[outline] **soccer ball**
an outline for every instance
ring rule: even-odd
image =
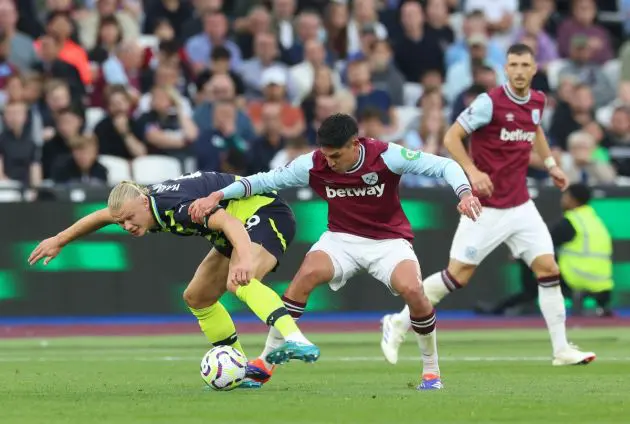
[[[241,352],[230,346],[216,346],[206,353],[202,359],[201,363],[200,372],[203,380],[209,387],[215,390],[226,391],[231,390],[239,386],[242,382],[246,375],[247,359]]]

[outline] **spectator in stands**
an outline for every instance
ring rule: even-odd
[[[10,52],[10,40],[2,34],[0,32],[0,100],[2,100],[1,97],[5,95],[4,90],[6,89],[6,85],[10,77],[19,74],[19,69],[11,63],[8,59]]]
[[[378,139],[383,139],[386,134],[386,129],[385,120],[381,110],[374,108],[365,108],[359,116],[358,120],[360,135],[364,137]]]
[[[614,169],[608,162],[594,160],[594,155],[597,144],[596,140],[589,132],[583,131],[577,131],[570,134],[568,138],[568,153],[565,153],[562,158],[562,168],[571,183],[581,183],[587,185],[598,185],[613,184],[616,176]]]
[[[201,132],[208,130],[213,128],[213,104],[216,102],[229,102],[236,103],[235,89],[232,80],[226,75],[219,74],[214,76],[209,82],[205,84],[202,93],[198,99],[199,103],[194,112],[194,121]],[[255,132],[250,118],[245,111],[239,108],[236,113],[237,115],[236,130],[238,134],[246,140],[253,140],[256,136]]]
[[[249,142],[238,134],[236,125],[237,121],[236,113],[237,109],[234,103],[229,101],[220,101],[215,103],[213,110],[213,128],[207,130],[203,132],[196,142],[194,148],[196,154],[198,169],[205,171],[228,172],[235,169],[240,173],[246,171],[247,165],[242,163],[249,147]]]
[[[531,0],[531,6],[532,10],[542,14],[544,23],[544,30],[552,37],[556,38],[558,28],[563,18],[556,8],[556,0]]]
[[[617,173],[622,176],[630,177],[630,111],[627,106],[620,106],[615,109],[613,113],[610,126],[608,129],[608,138],[610,145],[608,150],[612,163],[616,169]]]
[[[567,139],[570,134],[590,124],[595,123],[594,118],[594,101],[591,89],[587,84],[577,84],[569,94],[567,101],[560,101],[554,112],[549,133],[553,145],[565,151],[567,150]]]
[[[321,66],[315,69],[314,79],[310,93],[305,97],[301,104],[301,106],[306,122],[310,122],[313,120],[315,112],[315,106],[316,98],[320,96],[331,96],[335,94],[336,89],[333,81],[332,70],[326,66]]]
[[[131,99],[124,86],[112,86],[108,88],[107,97],[107,115],[95,126],[94,133],[98,141],[99,153],[105,155],[110,155],[128,159],[132,159],[136,157],[145,155],[147,152],[147,146],[136,136],[140,132],[137,128],[137,121],[131,117]]]
[[[404,102],[404,88],[405,78],[398,69],[393,61],[393,53],[390,45],[387,40],[378,40],[373,43],[370,55],[368,59],[371,70],[371,81],[375,89],[380,90],[387,91],[391,98],[393,105],[398,106],[402,106]]]
[[[515,16],[518,12],[519,6],[519,0],[466,0],[464,7],[464,13],[470,13],[476,11],[480,11],[484,14],[488,24],[489,33],[496,42],[501,45],[505,52],[513,40],[515,29]]]
[[[163,19],[167,19],[173,27],[177,38],[181,38],[183,30],[183,26],[193,15],[193,7],[188,1],[180,0],[158,0],[149,3],[145,9],[145,15],[143,29],[143,33],[148,34],[153,33],[158,23]]]
[[[316,98],[315,105],[315,114],[313,120],[309,122],[306,132],[306,137],[310,145],[317,146],[317,131],[324,120],[332,114],[338,113],[340,105],[338,99],[334,96],[325,96],[321,95]]]
[[[460,113],[467,109],[466,101],[471,92],[471,87],[478,86],[482,90],[479,94],[489,91],[497,86],[497,78],[495,69],[490,66],[482,65],[472,69],[473,81],[471,86],[467,88],[458,95],[453,102],[451,110],[450,121],[454,123]]]
[[[322,35],[324,30],[322,24],[321,18],[318,14],[311,11],[303,11],[295,18],[297,38],[294,39],[294,44],[288,49],[281,48],[281,53],[282,61],[291,67],[303,61],[305,53],[304,51],[307,41],[312,40],[321,41]]]
[[[457,63],[468,61],[470,56],[469,51],[470,44],[468,40],[475,34],[481,34],[487,36],[489,31],[487,22],[484,14],[480,11],[472,11],[466,15],[463,24],[463,37],[450,46],[446,52],[445,61],[447,69]],[[487,41],[487,54],[486,58],[491,63],[501,68],[505,62],[505,53],[502,47],[495,41],[491,39]]]
[[[261,33],[256,35],[254,42],[254,57],[244,61],[239,71],[245,86],[245,95],[247,99],[258,99],[262,98],[262,82],[260,77],[266,69],[272,68],[280,68],[287,71],[287,66],[278,60],[279,53],[276,36],[271,33]]]
[[[260,5],[252,8],[244,21],[244,26],[241,28],[235,28],[237,31],[236,41],[241,51],[243,59],[250,59],[254,54],[255,49],[254,48],[255,39],[258,34],[267,33],[271,30],[271,16],[267,9],[264,6]]]
[[[325,26],[327,37],[326,48],[333,56],[337,60],[345,60],[348,56],[348,20],[349,14],[347,4],[343,1],[333,1],[328,4],[325,11]],[[293,0],[275,0],[278,1],[295,1]]]
[[[59,112],[65,109],[73,107],[83,113],[82,105],[72,99],[71,93],[68,84],[62,80],[49,80],[45,86],[45,103],[42,109],[42,116],[44,128],[44,141],[48,140],[55,135],[56,122],[58,117]]]
[[[294,44],[297,37],[293,21],[296,10],[296,0],[272,0],[272,29],[278,40],[280,45],[284,50],[288,50]]]
[[[426,31],[424,25],[424,17],[422,9],[419,3],[411,2],[405,2],[401,9],[401,22],[403,29],[403,35],[401,39],[396,41],[394,56],[396,65],[407,81],[414,82],[419,82],[423,74],[428,70],[439,69],[443,75],[445,71],[444,64],[444,51],[441,46],[439,36],[434,32]],[[423,60],[417,60],[420,56]]]
[[[312,91],[315,75],[315,70],[326,65],[326,54],[324,46],[320,41],[314,40],[308,40],[305,45],[305,54],[304,61],[291,67],[289,71],[289,76],[288,83],[292,86],[294,93],[295,101],[299,103]],[[337,71],[331,70],[331,76],[335,87],[341,87],[341,79]]]
[[[87,50],[91,50],[96,46],[99,26],[99,22],[104,18],[110,16],[115,16],[121,27],[124,41],[136,40],[140,34],[139,19],[131,14],[129,9],[124,7],[120,9],[118,8],[119,4],[118,0],[97,0],[96,9],[90,11],[78,22],[79,30],[79,39],[83,47]]]
[[[88,85],[92,84],[92,73],[87,54],[83,47],[72,40],[72,35],[74,31],[74,22],[69,14],[62,12],[58,12],[49,16],[46,30],[47,34],[55,38],[59,46],[57,58],[75,67],[79,74],[83,84]],[[43,55],[41,41],[41,37],[39,40],[35,41],[34,46],[36,51]]]
[[[552,61],[558,59],[558,52],[556,44],[549,34],[544,31],[544,23],[545,17],[542,12],[530,10],[524,13],[523,27],[517,33],[515,40],[519,42],[523,42],[524,36],[528,36],[533,37],[536,47],[536,54],[535,58],[540,69],[546,69],[547,64]]]
[[[552,90],[551,90],[547,76],[544,66],[539,66],[537,72],[534,76],[531,83],[531,88],[537,90],[542,91],[547,94],[550,94]],[[536,37],[532,35],[526,33],[521,36],[520,42],[530,47],[534,53],[534,54],[538,55],[539,43],[540,37]]]
[[[578,77],[582,83],[586,84],[592,87],[596,108],[604,106],[615,99],[615,89],[600,67],[593,60],[593,48],[588,38],[583,35],[577,35],[571,40],[570,60],[560,71],[559,76],[572,75]]]
[[[98,162],[98,143],[94,137],[78,136],[71,140],[69,146],[71,153],[59,158],[54,166],[52,174],[52,180],[57,184],[72,184],[103,185],[107,184],[108,176],[108,171],[102,164]]]
[[[147,144],[149,154],[162,154],[180,157],[186,155],[188,146],[198,138],[198,130],[190,115],[185,112],[181,96],[172,87],[156,86],[151,91],[151,109],[140,117],[138,121],[138,131],[137,137]]]
[[[189,39],[195,35],[201,33],[203,30],[203,18],[206,12],[223,9],[223,0],[192,0],[192,2],[194,9],[192,16],[183,24],[181,39],[184,43]]]
[[[591,58],[593,62],[600,65],[613,58],[614,56],[612,45],[608,31],[600,25],[595,23],[597,12],[597,6],[594,0],[573,0],[571,8],[571,17],[567,18],[559,25],[557,37],[559,52],[562,57],[568,57],[572,56],[573,50],[573,41],[575,36],[581,35],[586,37],[586,42],[591,53]]]
[[[42,171],[40,161],[40,149],[36,144],[32,137],[32,133],[26,129],[26,125],[28,116],[28,111],[26,103],[22,102],[14,102],[6,105],[4,112],[4,129],[0,135],[0,180],[4,180],[8,179],[17,181],[26,186],[31,186],[36,187],[41,183],[42,175]]]
[[[423,111],[418,128],[412,130],[406,133],[404,139],[404,143],[407,148],[437,155],[448,156],[448,152],[443,145],[444,136],[447,129],[447,124],[441,108],[432,108]]]
[[[59,58],[59,54],[61,46],[59,40],[53,36],[45,34],[39,39],[40,45],[40,50],[41,62],[35,67],[36,71],[43,74],[46,79],[61,79],[66,81],[72,93],[72,97],[81,102],[85,92],[85,88],[80,75],[76,67],[71,64],[66,62]]]
[[[117,48],[122,43],[123,37],[122,28],[116,18],[112,16],[107,16],[100,20],[95,47],[89,51],[88,56],[89,61],[101,65],[112,55],[114,55]]]
[[[260,134],[262,129],[262,122],[261,118],[263,105],[268,102],[278,102],[282,104],[282,135],[288,138],[296,137],[303,134],[305,129],[305,125],[304,116],[300,108],[292,105],[287,101],[287,75],[282,69],[274,68],[270,68],[263,73],[261,77],[263,88],[264,100],[251,102],[248,108],[248,114],[251,119],[257,134]]]
[[[388,33],[386,28],[379,20],[375,0],[354,0],[352,10],[352,15],[347,27],[348,39],[348,54],[353,55],[361,50],[360,39],[360,33],[361,29],[368,25],[372,25],[377,39],[387,39]]]
[[[359,34],[360,50],[351,54],[348,54],[348,61],[352,61],[361,59],[365,59],[369,56],[373,43],[379,39],[376,35],[376,27],[372,24],[367,24],[361,28],[360,27]]]
[[[453,102],[457,95],[472,83],[472,69],[484,65],[493,67],[495,70],[498,84],[503,84],[505,81],[505,73],[499,66],[486,59],[487,55],[488,38],[482,34],[473,34],[468,40],[470,47],[470,59],[466,61],[462,61],[457,63],[448,69],[446,77],[446,81],[444,89],[446,98],[449,102]]]
[[[291,139],[287,139],[285,143],[285,147],[276,154],[270,163],[269,168],[273,169],[285,166],[299,156],[308,153],[312,150],[312,146],[309,145],[308,141],[304,136]]]
[[[18,17],[14,3],[11,1],[2,1],[0,4],[0,31],[2,35],[9,43],[8,56],[7,58],[10,63],[18,68],[22,73],[34,68],[38,60],[36,53],[33,46],[33,39],[27,35],[18,31],[16,28]]]
[[[443,51],[446,51],[449,46],[455,42],[455,34],[449,22],[449,14],[447,0],[426,0],[426,15],[425,30],[429,37],[437,39],[439,44]]]
[[[361,60],[350,62],[348,69],[349,88],[357,98],[357,104],[356,115],[360,116],[363,110],[368,107],[373,107],[381,110],[391,130],[396,128],[397,124],[397,120],[395,110],[389,93],[385,91],[375,89],[371,82],[371,75],[368,62]]]
[[[209,66],[212,49],[217,46],[222,45],[231,52],[231,59],[230,68],[237,71],[240,67],[242,60],[241,51],[237,44],[227,38],[228,30],[228,22],[226,16],[219,11],[209,11],[204,14],[203,25],[204,27],[203,32],[194,36],[187,41],[185,48],[187,54],[192,63],[194,71],[198,73]]]
[[[147,65],[146,60],[146,56],[144,68],[141,74],[141,88],[143,92],[149,91],[152,86],[156,83],[157,79],[156,77],[157,69],[162,65],[171,67],[175,73],[175,78],[174,85],[179,93],[186,97],[189,97],[189,85],[193,80],[193,73],[177,41],[173,40],[165,41],[160,41],[159,49],[156,56],[152,56]]]
[[[54,133],[52,137],[45,141],[42,150],[42,158],[43,176],[46,180],[51,178],[54,165],[58,158],[62,157],[70,153],[69,145],[71,140],[83,133],[84,118],[81,112],[69,106],[60,110],[55,114]]]
[[[117,50],[115,55],[109,57],[104,63],[102,69],[102,85],[122,85],[126,87],[134,99],[139,99],[141,92],[141,77],[143,62],[143,53],[142,49],[136,40],[130,40],[122,43]],[[101,92],[105,89],[101,86]]]
[[[440,87],[433,87],[424,91],[422,95],[418,101],[418,106],[422,112],[429,110],[435,109],[442,110],[445,108],[445,101],[441,91]]]
[[[245,92],[244,83],[239,73],[236,72],[230,69],[231,58],[231,54],[229,50],[223,46],[217,46],[212,50],[210,68],[202,71],[197,77],[196,84],[198,89],[202,88],[214,75],[223,74],[229,76],[232,80],[234,84],[235,90],[237,96],[243,96]]]
[[[249,165],[248,173],[252,174],[260,172],[266,172],[270,170],[270,163],[277,153],[283,149],[285,144],[285,138],[282,134],[282,105],[279,103],[267,103],[263,106],[262,113],[262,127],[261,136],[252,143],[249,152]]]
[[[185,80],[181,74],[180,69],[177,65],[169,62],[166,62],[158,66],[155,73],[155,77],[151,85],[152,87],[156,86],[167,87],[179,94],[179,105],[182,109],[182,112],[188,116],[192,116],[193,110],[191,103],[182,91],[187,89],[186,85],[181,83]],[[151,109],[152,94],[150,88],[140,99],[134,114],[137,117],[147,112]],[[175,116],[178,112],[174,109],[169,112]]]
[[[6,87],[6,104],[11,103],[23,102],[26,103],[28,111],[27,120],[25,127],[26,130],[31,132],[31,136],[36,145],[40,147],[43,143],[43,125],[42,118],[37,102],[32,102],[27,96],[24,79],[18,75],[13,75],[7,79]],[[3,126],[0,121],[0,131]]]

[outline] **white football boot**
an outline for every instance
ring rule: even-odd
[[[392,364],[396,364],[398,360],[398,353],[400,346],[405,339],[406,335],[408,329],[402,328],[402,327],[393,314],[388,314],[383,317],[381,321],[382,327],[381,349],[387,361]]]
[[[556,354],[553,359],[552,364],[554,366],[577,365],[584,365],[588,364],[596,359],[596,354],[592,352],[583,352],[579,350],[574,344],[569,344],[566,348]]]

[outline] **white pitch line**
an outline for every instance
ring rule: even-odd
[[[144,362],[180,362],[197,361],[201,359],[194,356],[131,357],[82,357],[74,358],[70,357],[66,358],[52,357],[0,357],[0,363],[31,362],[119,362],[127,361]],[[522,357],[488,357],[465,356],[461,357],[441,357],[439,361],[448,362],[538,362],[550,361],[551,358],[542,356]],[[377,356],[365,356],[361,357],[321,357],[318,362],[381,362],[385,363],[385,358]],[[605,357],[596,359],[599,362],[630,362],[630,357]],[[420,357],[401,357],[398,361],[409,362],[416,362],[420,361]]]

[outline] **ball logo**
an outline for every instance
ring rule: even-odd
[[[404,159],[407,160],[411,161],[416,160],[420,157],[421,153],[420,151],[416,151],[410,150],[406,148],[401,149],[401,154]]]
[[[376,184],[378,181],[378,174],[375,172],[371,172],[366,174],[362,175],[362,178],[365,183],[371,186]]]

